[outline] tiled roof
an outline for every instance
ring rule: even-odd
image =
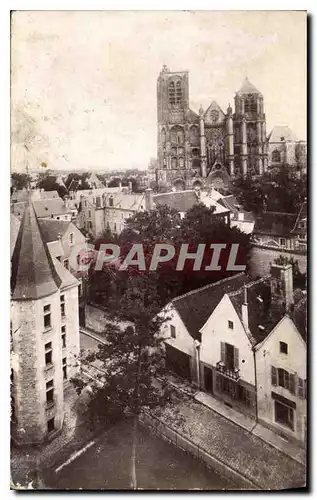
[[[25,211],[16,242],[11,261],[11,287],[12,299],[19,300],[28,300],[42,298],[55,292],[60,288],[61,280],[56,271],[46,243],[44,243],[36,215],[34,209],[30,200],[26,204]]]
[[[70,213],[70,209],[66,208],[62,199],[58,198],[59,199],[36,200],[33,201],[35,211],[38,218],[49,217],[52,215],[56,216],[57,215],[62,215]]]
[[[64,288],[77,285],[79,284],[79,281],[72,275],[70,271],[69,271],[55,258],[54,257],[53,262],[59,277],[61,281],[61,291]]]
[[[252,94],[256,93],[257,94],[261,94],[249,80],[247,77],[246,77],[237,93],[238,94]]]
[[[238,214],[239,212],[244,214],[244,218],[243,221],[246,222],[254,222],[255,218],[252,212],[249,212],[245,211],[233,194],[228,196],[225,196],[220,199],[219,202],[221,204],[225,207],[229,209],[234,215],[237,220],[238,218]]]
[[[195,205],[199,203],[199,199],[198,199],[195,190],[187,190],[185,191],[178,191],[166,193],[158,194],[153,196],[153,200],[156,206],[159,205],[166,205],[171,208],[175,209],[178,213],[179,212],[185,213]]]
[[[289,213],[274,212],[266,211],[268,212],[263,212],[260,216],[256,217],[254,232],[256,234],[274,235],[276,236],[287,237],[290,233],[294,226],[297,218],[297,214]]]
[[[271,298],[270,275],[250,283],[238,290],[228,294],[233,305],[242,322],[242,308],[245,298],[245,287],[246,289],[248,308],[248,321],[250,340],[253,346],[263,341],[285,315],[285,310],[282,303]],[[306,297],[301,290],[295,290],[293,294],[294,306],[287,314],[291,317],[302,336],[306,340]]]
[[[190,335],[195,339],[200,340],[200,330],[208,319],[222,298],[225,294],[238,289],[245,284],[250,282],[251,280],[248,276],[243,273],[238,274],[201,288],[187,293],[172,300],[172,304],[179,314]]]
[[[62,237],[71,223],[70,221],[63,221],[52,219],[43,219],[38,221],[42,232],[43,239],[46,243],[51,242],[58,240],[59,235]]]
[[[278,307],[277,309],[271,307],[270,277],[266,277],[246,285],[246,289],[248,308],[248,323],[251,336],[249,339],[253,345],[254,345],[262,341],[283,316],[282,310]],[[238,315],[242,322],[242,308],[245,298],[245,290],[243,286],[240,289],[229,294],[230,299]]]
[[[120,193],[109,194],[105,194],[103,198],[106,200],[106,207],[111,209],[112,208],[117,208],[125,210],[137,211],[143,206],[145,209],[145,198],[144,194],[133,193],[133,194],[118,192]],[[110,206],[108,201],[111,196],[113,200],[113,206]]]
[[[268,137],[269,143],[280,143],[284,141],[280,140],[283,138],[285,141],[296,142],[299,140],[296,136],[288,126],[275,126],[269,134]]]
[[[303,235],[307,234],[307,201],[303,202],[303,203],[301,207],[296,221],[294,227],[291,232],[299,235]],[[306,221],[306,227],[302,228],[299,223],[304,221],[305,223]]]
[[[302,337],[305,342],[307,341],[307,297],[306,295],[296,304],[292,313],[290,313],[290,316]]]

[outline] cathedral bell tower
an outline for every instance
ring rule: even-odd
[[[200,170],[200,139],[199,116],[189,109],[189,96],[188,71],[171,72],[165,65],[157,78],[157,116],[158,132],[157,143],[158,155],[157,182],[159,186],[175,187],[178,189],[185,189],[191,185],[192,169],[195,165]]]
[[[240,89],[235,96],[235,113],[233,119],[234,128],[235,156],[235,163],[240,169],[241,174],[245,177],[247,175],[260,175],[267,170],[266,133],[266,124],[264,111],[263,96],[252,84],[246,77]]]

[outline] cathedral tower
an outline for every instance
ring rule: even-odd
[[[260,175],[267,169],[266,132],[266,124],[264,111],[263,96],[252,84],[246,77],[240,89],[235,96],[235,113],[233,118],[234,126],[234,137],[235,149],[234,154],[236,173],[241,172],[243,176],[249,175]]]
[[[201,176],[201,171],[200,148],[201,140],[199,116],[189,109],[189,96],[188,71],[171,72],[165,65],[157,78],[157,89],[158,155],[157,182],[159,186],[174,186],[178,189],[184,189],[191,186],[192,176],[196,171]]]

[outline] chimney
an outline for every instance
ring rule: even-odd
[[[272,299],[279,300],[285,303],[286,310],[288,310],[293,303],[293,271],[292,264],[277,264],[275,263],[271,265],[271,291]]]
[[[153,192],[151,188],[149,188],[145,190],[145,210],[148,211],[152,210],[153,208],[154,203],[153,202]]]
[[[249,330],[248,315],[248,308],[247,293],[247,289],[245,285],[244,287],[244,301],[242,305],[242,321],[244,326],[246,330]]]

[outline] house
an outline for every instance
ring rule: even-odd
[[[63,200],[59,198],[33,199],[33,204],[36,215],[38,219],[54,219],[58,220],[71,221],[75,217],[76,213],[70,206],[67,199]],[[23,217],[26,201],[11,204],[11,212],[17,217],[21,219]]]
[[[101,196],[97,196],[92,199],[85,196],[81,196],[80,208],[77,220],[78,227],[86,230],[96,238],[106,230],[119,234],[124,228],[126,220],[137,212],[146,210],[150,205],[150,195],[145,193],[152,190],[148,190],[141,194],[122,191],[118,192],[104,192]]]
[[[57,259],[52,257],[42,236],[42,231],[31,200],[27,200],[13,251],[11,262],[11,422],[11,437],[17,445],[34,445],[42,443],[53,438],[62,430],[64,418],[64,394],[69,384],[69,380],[78,371],[76,358],[79,352],[78,281]]]
[[[172,300],[163,312],[169,318],[163,325],[163,334],[166,338],[166,360],[167,368],[179,375],[193,381],[200,386],[200,374],[197,350],[201,342],[201,329],[211,315],[222,298],[224,293],[238,289],[246,283],[252,280],[243,273],[236,275],[187,293]]]
[[[267,211],[256,217],[253,235],[254,242],[258,245],[262,245],[278,249],[306,251],[307,249],[307,203],[305,200],[300,209],[298,214]]]
[[[26,201],[31,195],[32,200],[56,199],[60,198],[57,191],[45,191],[42,189],[23,189],[21,190],[17,190],[12,193],[11,198],[11,202],[14,203],[18,202],[22,202]]]
[[[247,234],[251,234],[253,232],[255,223],[255,218],[252,212],[248,212],[244,210],[242,206],[238,201],[232,194],[227,196],[223,196],[219,199],[218,203],[230,211],[230,223],[231,227],[237,227],[241,231]]]
[[[271,270],[271,275],[254,281],[242,273],[191,292],[173,300],[165,311],[169,319],[163,326],[166,348],[166,365],[168,369],[193,382],[201,389],[208,392],[228,406],[243,413],[273,430],[303,444],[305,432],[306,405],[305,401],[306,367],[306,300],[305,293],[300,290],[293,291],[292,266],[273,264]]]
[[[91,173],[86,180],[90,187],[95,189],[98,188],[103,188],[105,187],[103,183],[98,177],[95,173]]]
[[[299,140],[288,126],[275,126],[269,134],[267,139],[268,151],[268,167],[271,169],[276,168],[280,168],[281,166],[286,164],[293,168],[305,173],[307,169],[307,142]]]

